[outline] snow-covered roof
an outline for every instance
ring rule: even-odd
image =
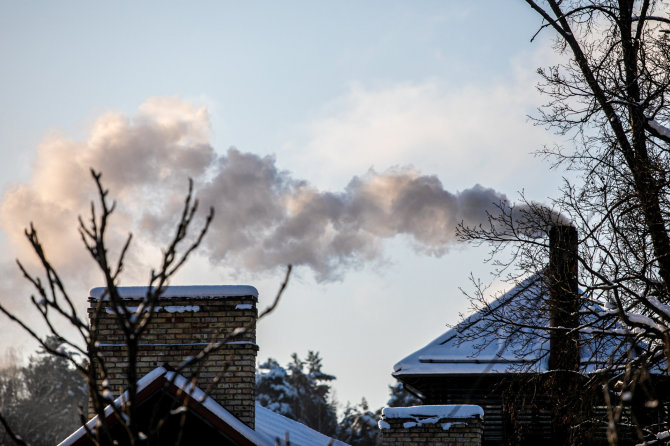
[[[418,405],[420,406],[400,407],[385,407],[382,411],[382,416],[386,419],[401,418],[399,419],[414,418],[421,419],[425,418],[450,419],[466,419],[479,417],[484,418],[484,411],[480,406],[476,405]]]
[[[478,418],[480,420],[484,418],[484,410],[479,405],[420,405],[422,406],[400,407],[387,407],[382,410],[382,416],[378,423],[379,429],[390,429],[391,426],[387,420],[394,419],[404,420],[402,427],[407,429],[440,423],[440,427],[444,430],[448,430],[455,425],[467,425],[470,420]],[[449,419],[452,422],[444,422]]]
[[[334,446],[346,446],[346,443],[337,440],[333,440],[329,437],[318,432],[301,423],[283,416],[264,407],[260,403],[256,403],[255,410],[255,421],[256,433],[264,437],[265,444],[274,446],[276,443],[275,439],[279,439],[282,445],[287,434],[291,445],[304,446],[326,446],[331,444]]]
[[[246,285],[202,285],[198,286],[171,286],[165,287],[164,291],[160,297],[164,299],[186,298],[195,299],[205,299],[249,296],[258,297],[258,292],[255,287]],[[145,297],[149,288],[145,286],[125,286],[117,288],[122,299],[141,299]],[[97,287],[90,289],[89,294],[90,298],[95,299],[100,299],[106,291],[107,287]]]
[[[423,375],[540,372],[548,370],[549,330],[541,328],[549,326],[548,293],[541,275],[537,274],[525,280],[484,308],[472,315],[425,346],[404,358],[394,366],[393,376]],[[619,359],[624,352],[623,338],[616,336],[617,327],[614,318],[602,320],[596,318],[593,309],[581,309],[580,314],[580,324],[586,324],[591,320],[592,325],[580,331],[581,347],[580,351],[582,372],[589,372],[606,366],[614,359]]]
[[[346,443],[335,440],[330,444],[331,438],[324,435],[300,423],[273,412],[256,403],[255,408],[255,422],[256,430],[253,430],[229,412],[198,387],[191,385],[190,381],[178,374],[168,371],[162,367],[158,367],[137,381],[137,394],[141,392],[158,379],[164,378],[168,382],[172,383],[199,403],[211,413],[252,443],[259,446],[276,446],[276,437],[283,441],[287,435],[292,445],[299,446],[316,446],[320,445],[347,446]],[[82,426],[70,436],[61,442],[58,446],[71,446],[86,435],[86,428]],[[114,400],[113,404],[118,407],[129,398],[126,391],[123,395]],[[89,430],[93,430],[99,417],[95,416],[86,423]],[[110,404],[105,410],[105,417],[112,415],[113,410]]]

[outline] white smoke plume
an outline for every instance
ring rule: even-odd
[[[34,223],[51,259],[60,270],[86,278],[87,271],[82,266],[91,264],[77,231],[77,216],[89,217],[90,202],[96,198],[96,191],[89,172],[90,167],[103,172],[104,184],[119,205],[112,228],[118,231],[110,233],[110,246],[134,229],[132,224],[145,212],[154,212],[165,207],[168,200],[175,190],[185,191],[186,177],[200,177],[215,158],[215,152],[208,143],[209,121],[206,111],[174,98],[156,98],[146,101],[132,119],[119,113],[110,113],[99,117],[91,127],[86,141],[76,141],[59,134],[49,135],[38,148],[31,181],[25,184],[16,184],[5,191],[0,204],[0,226],[15,250],[14,254],[27,263],[35,258],[22,232],[30,222]]]
[[[35,222],[49,250],[57,254],[57,266],[73,271],[79,270],[84,255],[76,228],[76,216],[86,215],[95,192],[87,170],[92,167],[103,172],[103,182],[120,205],[112,239],[121,237],[130,229],[137,235],[147,234],[152,241],[164,240],[172,234],[176,213],[180,208],[187,177],[193,177],[201,205],[216,208],[216,218],[205,240],[204,253],[215,263],[224,262],[256,271],[269,270],[288,263],[307,266],[313,270],[318,280],[337,279],[351,266],[382,257],[383,240],[400,235],[407,237],[418,251],[437,256],[445,254],[455,241],[455,227],[460,221],[469,226],[487,222],[487,212],[496,212],[495,205],[507,200],[503,194],[478,185],[456,193],[446,191],[436,176],[423,175],[407,166],[380,172],[371,171],[352,179],[342,192],[322,191],[278,168],[273,157],[262,157],[231,148],[223,155],[218,155],[208,142],[210,128],[207,112],[175,98],[149,99],[132,118],[117,114],[105,114],[95,122],[86,141],[77,141],[61,136],[51,136],[39,147],[32,179],[29,183],[16,185],[5,192],[0,205],[0,225],[15,246],[27,246],[22,235],[23,228],[31,221]]]
[[[455,195],[445,190],[435,176],[424,176],[408,168],[399,168],[379,173],[371,171],[360,177],[353,178],[342,193],[323,192],[278,170],[272,157],[263,158],[231,149],[218,162],[217,174],[200,192],[200,199],[216,208],[221,217],[215,223],[207,245],[212,260],[223,260],[231,254],[243,261],[245,267],[255,270],[272,268],[288,263],[310,266],[320,280],[334,278],[346,266],[376,259],[382,254],[381,239],[402,235],[408,236],[419,251],[441,256],[455,240],[455,228],[458,223],[475,224],[485,221],[487,211],[493,211],[494,204],[506,198],[491,189],[486,189],[478,185]]]

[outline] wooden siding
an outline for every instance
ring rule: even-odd
[[[543,388],[541,380],[542,375],[525,374],[491,374],[489,375],[469,375],[447,376],[431,375],[403,376],[402,380],[408,390],[421,394],[424,404],[475,404],[484,408],[484,428],[482,442],[484,446],[515,445],[537,445],[552,438],[551,413],[551,402]],[[585,420],[580,435],[586,445],[606,445],[607,408],[598,392],[591,394],[591,401],[587,401],[588,392],[584,392],[579,396],[583,408],[582,419]],[[619,428],[619,432],[624,444],[634,444],[635,433],[625,426],[631,422],[631,409],[626,407]],[[651,415],[650,422],[656,423],[668,420],[668,404],[661,404],[657,413]],[[658,388],[668,397],[667,384]],[[663,379],[663,384],[667,383],[667,379]]]

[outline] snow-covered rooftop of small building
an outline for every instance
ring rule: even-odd
[[[394,366],[393,376],[425,375],[536,372],[546,371],[548,367],[549,332],[546,328],[549,324],[547,290],[541,275],[537,274],[525,280],[481,310],[476,312],[425,346],[404,358]],[[593,309],[581,309],[579,322],[586,325],[580,332],[581,367],[583,372],[589,372],[603,367],[625,354],[625,346],[615,332],[620,328],[613,319],[607,320],[596,319]]]
[[[333,439],[314,430],[299,422],[292,420],[263,407],[257,402],[255,406],[255,431],[249,427],[229,412],[198,387],[192,385],[190,381],[178,374],[168,371],[162,367],[158,367],[137,381],[137,393],[141,392],[157,379],[163,377],[204,406],[207,410],[233,428],[252,443],[261,446],[275,446],[278,438],[282,443],[287,437],[293,446],[309,446],[318,445],[347,446],[346,443]],[[86,428],[82,426],[57,446],[70,446],[86,435]],[[120,408],[123,401],[129,399],[126,391],[123,395],[114,400],[113,404]],[[97,415],[87,422],[88,429],[93,430],[97,422]],[[105,410],[105,417],[112,415],[113,409],[109,405]]]
[[[484,416],[484,411],[481,406],[473,405],[421,405],[423,406],[399,407],[387,407],[382,410],[382,416],[378,423],[379,428],[383,430],[392,428],[388,420],[393,419],[404,421],[402,428],[407,429],[440,423],[440,427],[444,430],[448,430],[455,425],[467,425],[470,420],[477,418],[481,420]],[[445,420],[450,420],[450,422],[445,422]]]
[[[246,285],[201,285],[197,286],[170,286],[166,287],[161,295],[162,299],[176,299],[180,298],[199,299],[205,299],[250,296],[257,298],[259,293],[255,287]],[[145,298],[149,289],[147,286],[125,286],[117,288],[120,295],[123,299],[131,299],[133,300]],[[99,299],[107,294],[107,287],[97,287],[90,289],[89,294],[90,298],[95,299]]]
[[[465,419],[478,417],[483,418],[484,412],[480,406],[476,405],[419,405],[421,406],[399,407],[385,407],[382,411],[382,417],[386,419],[401,418],[399,419],[412,418]]]

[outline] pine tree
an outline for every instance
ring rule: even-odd
[[[267,408],[304,424],[328,436],[334,436],[337,428],[337,419],[335,405],[331,397],[331,383],[336,377],[322,372],[322,359],[317,352],[309,351],[306,360],[300,359],[298,355],[294,353],[286,369],[280,366],[276,360],[270,359],[259,366],[256,379],[257,395],[256,399],[262,405]]]
[[[20,432],[23,439],[32,445],[53,445],[64,439],[80,425],[79,408],[87,405],[87,389],[85,380],[64,358],[52,356],[42,349],[36,355],[31,357],[28,365],[23,367],[13,365],[0,371],[0,410],[7,414],[8,422],[16,432]],[[0,426],[0,444],[5,444],[9,439],[5,438],[6,433]],[[58,338],[48,338],[47,343],[57,348],[59,344]]]
[[[361,403],[353,406],[348,403],[345,409],[343,418],[339,421],[337,432],[337,438],[353,446],[374,446],[380,443],[380,439],[378,422],[381,417],[382,408],[377,409],[374,413],[370,410],[366,399],[362,398]],[[387,407],[408,407],[422,404],[421,400],[407,391],[404,387],[402,383],[399,382],[394,385],[389,385],[390,398],[387,403]]]
[[[288,381],[288,372],[275,360],[270,357],[267,361],[259,365],[256,376],[256,400],[263,406],[275,412],[292,419],[297,419],[297,416],[293,409],[298,393],[296,389]]]
[[[408,407],[422,404],[421,400],[406,390],[401,382],[399,382],[394,385],[389,385],[390,397],[387,403],[387,407]]]
[[[363,397],[360,404],[353,406],[347,403],[342,420],[338,423],[337,438],[353,446],[374,446],[379,444],[379,432],[378,421],[382,409],[378,409],[375,413],[371,412],[366,399]]]

